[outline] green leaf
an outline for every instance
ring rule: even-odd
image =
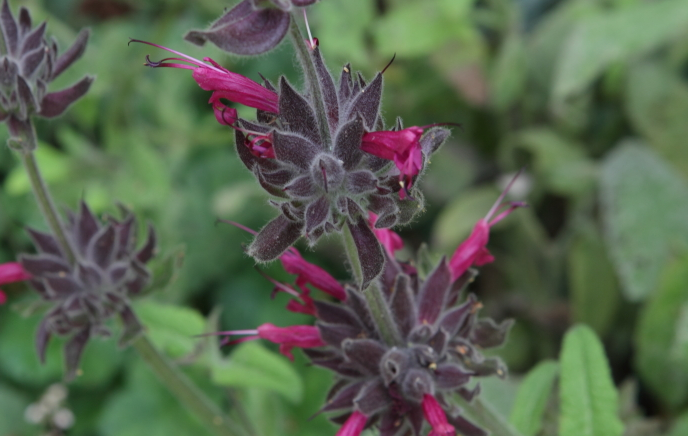
[[[664,271],[658,290],[641,312],[638,325],[636,338],[637,354],[636,365],[641,378],[654,393],[671,407],[676,408],[688,402],[688,286],[688,256],[669,264]]]
[[[558,373],[558,363],[549,359],[541,362],[529,372],[520,385],[509,419],[512,425],[525,436],[535,436],[541,428],[543,416],[549,399],[553,391],[554,382]]]
[[[568,274],[573,316],[574,322],[587,324],[595,330],[598,335],[604,336],[613,323],[619,301],[619,293],[617,281],[613,266],[607,256],[606,249],[599,231],[592,223],[585,223],[581,227],[574,238],[568,251]]]
[[[600,195],[606,240],[612,260],[619,275],[625,296],[632,301],[640,301],[647,297],[656,285],[659,274],[670,253],[688,250],[688,186],[685,180],[651,150],[635,142],[627,141],[616,148],[604,161],[601,180]]]
[[[685,121],[688,117],[688,87],[679,75],[655,63],[646,62],[638,64],[631,68],[626,83],[626,103],[625,108],[634,125],[647,139],[650,145],[677,168],[682,171],[684,176],[688,176],[688,147],[686,147],[686,138],[688,138],[688,125]]]
[[[238,347],[232,354],[229,359],[216,361],[211,368],[211,376],[214,383],[227,386],[246,387],[258,387],[272,390],[280,394],[288,400],[294,403],[301,401],[303,390],[302,380],[287,359],[273,352],[269,351],[259,344],[254,342],[247,342]]]
[[[151,300],[146,300],[135,303],[135,311],[146,328],[150,339],[156,346],[170,356],[175,358],[184,356],[193,352],[199,341],[195,336],[204,333],[205,321],[201,314],[190,308],[165,304]]]
[[[609,366],[601,343],[592,329],[584,325],[577,325],[570,329],[565,336],[560,357],[560,411],[559,436],[620,436],[623,431],[623,424],[617,415],[618,403],[618,395],[613,383]]]
[[[601,73],[612,64],[645,54],[662,44],[682,35],[688,25],[688,0],[667,0],[659,2],[639,2],[632,6],[611,12],[598,14],[582,19],[577,25],[561,51],[554,80],[552,97],[555,102],[562,101],[571,95],[581,92]]]

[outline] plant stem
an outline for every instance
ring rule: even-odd
[[[236,424],[212,401],[173,363],[156,349],[145,334],[138,337],[132,344],[141,356],[156,374],[160,380],[175,396],[179,401],[191,411],[216,434],[222,436],[244,436],[248,434]]]
[[[305,39],[300,30],[296,22],[296,16],[292,14],[289,34],[296,51],[297,56],[301,64],[305,77],[306,84],[312,100],[315,106],[315,114],[319,129],[320,135],[324,142],[323,146],[329,150],[332,144],[322,92],[320,88],[316,70],[309,53],[309,48],[306,44]]]
[[[373,282],[363,293],[370,307],[371,315],[380,331],[379,332],[383,340],[390,346],[403,346],[403,341],[400,333],[393,319],[393,317],[385,301],[385,296],[377,283]]]
[[[403,341],[394,321],[391,313],[385,301],[385,296],[377,283],[374,280],[362,293],[368,303],[372,316],[382,338],[389,346],[399,346],[403,345]],[[362,283],[362,269],[361,264],[352,234],[348,226],[344,226],[343,231],[342,241],[355,277],[358,283]]]
[[[21,157],[32,187],[33,192],[39,207],[47,223],[70,264],[74,264],[76,258],[72,247],[66,235],[54,202],[42,177],[33,151],[37,145],[35,131],[32,123],[29,123],[29,127],[22,140],[28,142],[21,152]]]
[[[495,410],[491,404],[478,397],[469,402],[459,395],[454,395],[454,398],[459,406],[464,409],[464,413],[478,424],[489,431],[490,435],[495,436],[522,436],[506,419]]]
[[[348,225],[344,225],[342,233],[342,244],[344,247],[350,265],[352,269],[352,273],[357,284],[361,284],[363,280],[362,268],[355,243]]]

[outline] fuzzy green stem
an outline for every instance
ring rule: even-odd
[[[144,333],[131,343],[141,356],[156,374],[160,380],[182,404],[192,412],[216,434],[220,436],[247,436],[246,432],[235,423],[213,402],[173,363],[165,356],[161,354]]]
[[[66,235],[54,202],[42,177],[33,151],[37,146],[35,131],[33,124],[29,122],[29,126],[21,140],[28,142],[22,146],[21,155],[22,161],[28,175],[36,201],[47,223],[70,264],[74,264],[76,258],[72,247]]]
[[[390,346],[403,346],[403,340],[390,311],[385,301],[385,297],[382,291],[376,282],[373,282],[363,293],[370,307],[371,315],[375,321],[382,339]]]
[[[489,431],[490,434],[496,436],[522,436],[506,419],[495,410],[491,404],[479,398],[474,398],[470,403],[459,395],[455,395],[454,398],[459,406],[464,410],[464,414],[470,419]]]
[[[363,279],[362,267],[358,256],[358,252],[352,235],[348,225],[343,226],[342,242],[345,249],[346,254],[352,269],[352,273],[355,279],[358,284],[362,283]]]
[[[323,146],[328,150],[332,148],[332,140],[330,134],[324,102],[323,95],[319,83],[315,66],[309,53],[309,49],[301,32],[296,22],[296,16],[292,14],[289,34],[305,76],[306,85],[315,106],[315,113],[321,138],[323,139]]]
[[[403,345],[403,341],[386,302],[383,292],[374,280],[362,293],[366,299],[370,308],[372,316],[383,340],[390,346],[399,346]],[[362,268],[354,240],[348,226],[344,226],[343,231],[343,244],[355,277],[358,283],[362,283]]]

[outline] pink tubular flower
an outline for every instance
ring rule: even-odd
[[[395,232],[389,229],[378,229],[374,227],[374,225],[379,217],[374,213],[369,211],[369,221],[372,229],[375,235],[387,252],[390,258],[394,259],[395,255],[395,252],[403,248],[403,242],[400,236]]]
[[[264,339],[280,345],[280,352],[291,360],[295,359],[291,351],[294,347],[307,348],[321,347],[326,345],[321,338],[317,327],[301,325],[285,327],[278,327],[270,323],[266,323],[253,330],[245,330],[225,331],[212,334],[217,335],[227,336],[222,345],[234,344],[247,341],[259,339]],[[249,336],[231,341],[226,339],[238,335],[249,335]]]
[[[460,244],[452,256],[449,263],[453,282],[460,277],[473,265],[478,266],[493,262],[494,258],[486,248],[489,238],[490,227],[494,225],[506,217],[516,208],[525,206],[524,203],[517,202],[509,204],[506,210],[505,210],[492,219],[492,216],[499,210],[502,200],[520,173],[520,170],[509,184],[488,213],[485,218],[481,219],[477,222],[468,238]]]
[[[225,105],[221,100],[226,100],[238,103],[261,110],[278,114],[279,109],[277,93],[267,89],[254,81],[242,75],[229,71],[210,58],[204,58],[205,63],[194,58],[162,46],[144,41],[132,39],[131,42],[138,42],[154,46],[175,54],[181,57],[166,58],[158,62],[153,62],[147,57],[146,65],[152,67],[168,67],[193,70],[193,78],[202,89],[213,92],[209,101],[213,108],[217,121],[225,125],[231,125],[238,119],[236,110]],[[184,63],[171,62],[169,61],[177,61]]]
[[[29,280],[32,277],[26,272],[25,272],[20,263],[15,262],[8,262],[10,263],[0,264],[0,285],[21,281]],[[0,289],[0,304],[4,304],[6,301],[6,296]]]
[[[346,294],[344,288],[341,284],[322,268],[318,266],[305,261],[298,251],[298,250],[292,247],[283,254],[279,258],[285,270],[291,274],[297,275],[296,285],[303,289],[307,283],[322,291],[342,301],[346,300]]]
[[[413,179],[419,172],[422,166],[422,152],[420,142],[419,142],[424,130],[423,127],[414,126],[398,131],[380,131],[365,133],[362,139],[361,150],[384,159],[392,160],[400,172],[400,183],[402,187],[400,194],[401,198],[403,199],[411,187]]]
[[[358,411],[354,411],[349,417],[343,425],[336,434],[336,436],[359,436],[363,430],[367,421],[367,416],[362,413]]]
[[[426,394],[423,396],[422,407],[426,419],[432,427],[432,429],[428,436],[454,436],[456,433],[455,429],[452,425],[448,423],[446,415],[440,404],[438,402],[432,395]]]

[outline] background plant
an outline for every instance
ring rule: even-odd
[[[684,434],[686,401],[686,245],[688,241],[685,128],[686,108],[686,1],[675,0],[657,2],[564,0],[559,2],[359,1],[324,0],[311,9],[311,21],[333,72],[349,60],[370,77],[396,52],[397,59],[387,72],[382,107],[403,117],[408,126],[455,120],[463,125],[435,158],[423,181],[428,210],[409,228],[399,230],[411,248],[430,238],[433,253],[450,253],[489,208],[499,191],[498,176],[527,164],[522,195],[532,205],[493,230],[490,247],[499,261],[483,270],[473,287],[492,317],[517,319],[506,347],[498,351],[512,369],[511,383],[483,384],[483,394],[522,434],[580,434],[581,392],[570,389],[584,385],[607,392],[607,400],[593,409],[596,423],[587,434],[618,434],[622,420],[627,434]],[[201,28],[227,5],[207,0],[190,5],[181,1],[135,2],[29,1],[36,22],[49,17],[49,29],[66,48],[83,25],[91,26],[92,38],[84,58],[54,83],[57,90],[90,73],[98,76],[89,94],[57,122],[40,122],[38,159],[59,205],[74,205],[83,196],[97,213],[112,212],[112,198],[123,200],[143,220],[153,221],[171,259],[180,259],[182,243],[186,254],[176,281],[153,301],[141,302],[137,310],[156,344],[181,363],[201,352],[204,357],[185,368],[213,397],[240,403],[261,434],[331,434],[334,428],[321,417],[305,420],[321,405],[328,374],[315,368],[285,362],[272,348],[247,343],[226,358],[189,337],[206,329],[204,317],[217,305],[224,310],[215,317],[224,330],[271,322],[287,325],[306,322],[300,315],[284,313],[281,294],[269,303],[269,286],[237,246],[251,239],[237,229],[214,225],[214,217],[228,217],[256,228],[273,216],[262,195],[231,150],[231,135],[208,114],[207,95],[191,81],[138,68],[147,50],[125,46],[131,35],[177,47],[188,28]],[[139,361],[117,351],[115,342],[93,342],[85,351],[81,376],[70,386],[66,403],[77,418],[70,434],[204,433],[205,427],[183,411]],[[58,343],[49,347],[46,367],[39,366],[31,344],[38,320],[4,306],[0,310],[0,434],[39,434],[45,429],[16,419],[62,374]],[[0,261],[9,261],[30,246],[23,225],[45,228],[30,196],[28,180],[8,148],[0,149]],[[286,43],[275,54],[253,59],[228,59],[211,47],[184,49],[195,57],[211,56],[247,76],[257,71],[274,78],[294,63]],[[328,249],[327,241],[318,245],[318,263],[339,278],[347,278],[340,252]],[[22,285],[3,287],[15,306],[30,298]],[[587,323],[603,342],[606,359],[589,329],[580,326],[563,335],[573,322]],[[597,382],[607,360],[615,383]],[[266,270],[278,279],[290,279],[277,265]],[[293,84],[299,77],[287,70]]]

